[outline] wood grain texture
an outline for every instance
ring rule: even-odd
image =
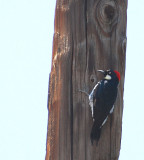
[[[49,112],[46,156],[46,160],[117,160],[119,155],[121,142],[122,121],[123,105],[124,78],[125,72],[126,42],[127,4],[127,0],[57,0],[55,15],[55,30],[53,42],[53,47],[52,64],[49,85],[48,110]],[[102,129],[101,136],[98,146],[94,145],[91,145],[90,137],[90,133],[92,125],[92,120],[90,108],[88,104],[88,97],[78,91],[80,89],[90,92],[94,86],[101,78],[97,71],[99,69],[107,70],[109,68],[114,69],[119,71],[121,75],[121,80],[119,86],[117,101],[116,100],[114,113],[108,118],[108,120]]]

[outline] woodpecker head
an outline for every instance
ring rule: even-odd
[[[103,73],[104,77],[104,79],[109,80],[115,79],[119,81],[118,82],[120,81],[120,73],[118,71],[109,69],[109,70],[104,71],[102,70],[97,70],[102,73]]]

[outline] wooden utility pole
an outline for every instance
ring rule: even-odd
[[[55,29],[53,43],[52,65],[49,84],[48,109],[49,113],[48,118],[47,148],[46,149],[46,160],[117,160],[119,156],[121,141],[122,122],[123,104],[124,77],[125,73],[126,42],[127,4],[127,0],[57,0],[55,15]],[[100,79],[97,69],[101,69],[106,70],[111,68],[119,71],[121,75],[121,80],[118,88],[118,96],[115,105],[114,113],[108,118],[108,120],[102,129],[101,137],[97,146],[91,144],[90,137],[90,133],[92,125],[93,124],[88,99],[89,98],[77,90],[81,89],[90,92],[94,86]]]

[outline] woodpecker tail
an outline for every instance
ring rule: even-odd
[[[96,145],[97,145],[100,137],[101,130],[98,126],[97,128],[95,121],[92,127],[91,134],[92,135],[90,135],[92,146],[93,144],[94,139],[96,141]]]

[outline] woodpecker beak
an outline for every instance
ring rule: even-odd
[[[104,74],[105,72],[102,70],[98,70],[96,71],[100,72]]]

